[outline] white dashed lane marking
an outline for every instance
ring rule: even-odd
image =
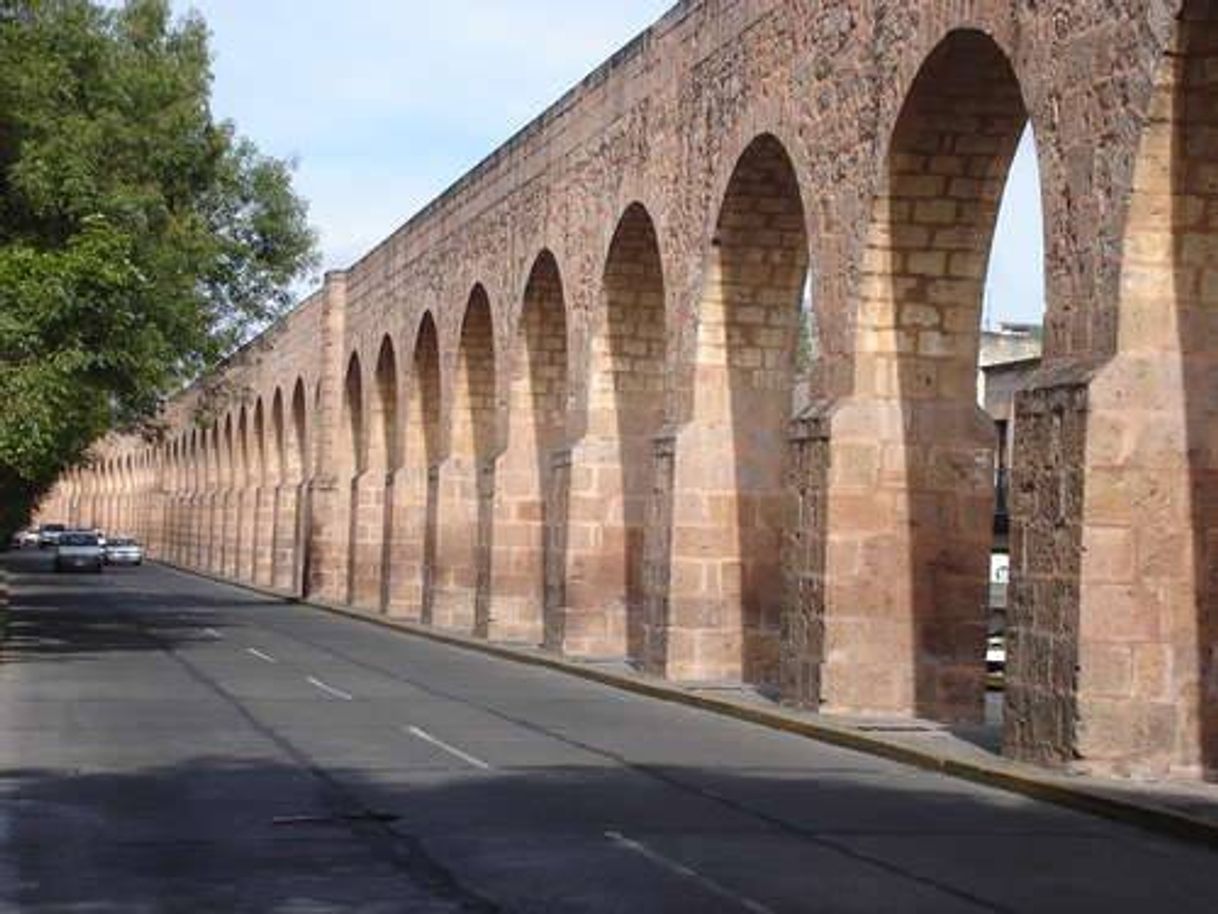
[[[307,681],[316,688],[336,698],[347,701],[353,701],[353,695],[329,685],[319,679],[312,677],[307,677]]]
[[[492,766],[484,761],[449,744],[433,736],[420,728],[412,726],[407,728],[407,732],[413,736],[430,744],[480,770],[491,770]]]
[[[685,880],[695,883],[711,894],[735,903],[753,914],[775,914],[772,910],[761,903],[733,892],[720,884],[702,875],[685,865],[665,857],[640,842],[630,839],[615,831],[607,831],[604,836],[614,844],[640,856],[657,866]]]

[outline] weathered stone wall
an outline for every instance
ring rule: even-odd
[[[1213,333],[1218,153],[1213,144],[1215,0],[710,0],[683,3],[422,212],[219,371],[168,406],[163,440],[102,442],[96,464],[67,476],[43,513],[138,530],[159,557],[270,587],[581,655],[629,657],[657,675],[751,683],[806,706],[970,720],[980,706],[992,434],[979,425],[975,397],[980,296],[999,195],[1022,124],[1035,127],[1043,185],[1049,306],[1044,369],[1020,401],[1016,453],[1009,749],[1023,757],[1108,771],[1195,774],[1218,767],[1218,697],[1211,545]],[[820,336],[807,416],[791,425],[795,312],[808,273]]]

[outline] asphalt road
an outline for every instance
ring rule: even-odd
[[[38,555],[9,558],[17,583],[6,658],[0,665],[0,910],[23,912],[629,912],[764,913],[768,912],[1213,911],[1218,909],[1218,855],[1120,825],[814,742],[294,606],[155,567],[109,571],[100,577],[48,575]]]

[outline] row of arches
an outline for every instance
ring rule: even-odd
[[[531,263],[519,302],[496,301],[477,283],[464,298],[451,352],[430,311],[405,335],[345,348],[332,382],[306,403],[304,389],[184,435],[157,450],[167,555],[185,564],[266,582],[256,556],[271,553],[269,579],[279,588],[488,638],[537,644],[572,655],[622,659],[677,680],[747,684],[825,710],[977,720],[985,693],[986,589],[994,516],[995,431],[976,403],[984,283],[1003,185],[1030,116],[1011,62],[991,37],[974,30],[950,32],[920,65],[885,143],[865,228],[856,234],[849,314],[808,313],[820,252],[850,250],[850,238],[825,244],[798,167],[778,134],[758,132],[731,165],[700,260],[700,293],[691,304],[676,289],[657,220],[642,202],[616,213],[583,356],[559,259],[546,249]],[[1151,104],[1124,237],[1115,337],[1081,407],[1066,405],[1052,376],[1023,400],[1016,424],[1008,745],[1017,755],[1062,763],[1084,754],[1111,767],[1213,766],[1218,755],[1213,568],[1213,421],[1209,319],[1218,295],[1211,264],[1218,227],[1214,112],[1218,111],[1218,5],[1188,0]],[[1050,301],[1049,327],[1078,328],[1066,302]],[[1073,197],[1054,206],[1050,222],[1079,218]],[[1081,344],[1050,336],[1050,361]],[[1049,263],[1059,289],[1070,264]]]
[[[798,171],[779,137],[760,133],[740,154],[723,191],[705,263],[687,372],[679,367],[688,338],[674,330],[658,227],[644,203],[631,203],[619,217],[603,262],[600,300],[589,341],[586,415],[573,422],[569,308],[559,261],[548,249],[533,261],[518,310],[491,301],[483,284],[470,291],[450,367],[433,314],[424,312],[408,340],[386,335],[369,351],[349,351],[337,386],[333,466],[307,466],[304,388],[190,431],[164,446],[167,556],[186,564],[487,638],[532,643],[578,656],[622,658],[675,679],[748,684],[775,693],[784,692],[784,641],[796,615],[808,616],[806,653],[820,655],[817,677],[793,697],[831,706],[971,719],[980,713],[984,670],[984,598],[992,507],[993,437],[976,406],[976,374],[985,264],[1004,178],[1028,118],[1010,65],[992,40],[976,32],[954,33],[926,62],[897,121],[867,240],[853,348],[806,338],[814,245]],[[833,442],[852,458],[816,484],[834,490],[834,528],[811,530],[790,480],[801,459],[791,435],[797,411],[827,396],[826,364],[799,365],[800,346],[810,346],[826,363],[847,362],[852,396]],[[828,589],[792,608],[790,540],[810,539]],[[310,498],[326,517],[313,536],[300,510]],[[444,428],[441,412],[442,371],[454,372]],[[269,540],[296,543],[282,560]],[[515,313],[514,326],[498,329],[497,319]]]

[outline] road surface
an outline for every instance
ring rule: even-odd
[[[53,576],[44,570],[45,557],[28,553],[8,559],[17,582],[6,661],[0,665],[0,910],[26,912],[632,912],[759,914],[790,912],[1207,912],[1218,910],[1218,854],[1120,825],[815,742],[272,600],[154,566],[90,576]]]

